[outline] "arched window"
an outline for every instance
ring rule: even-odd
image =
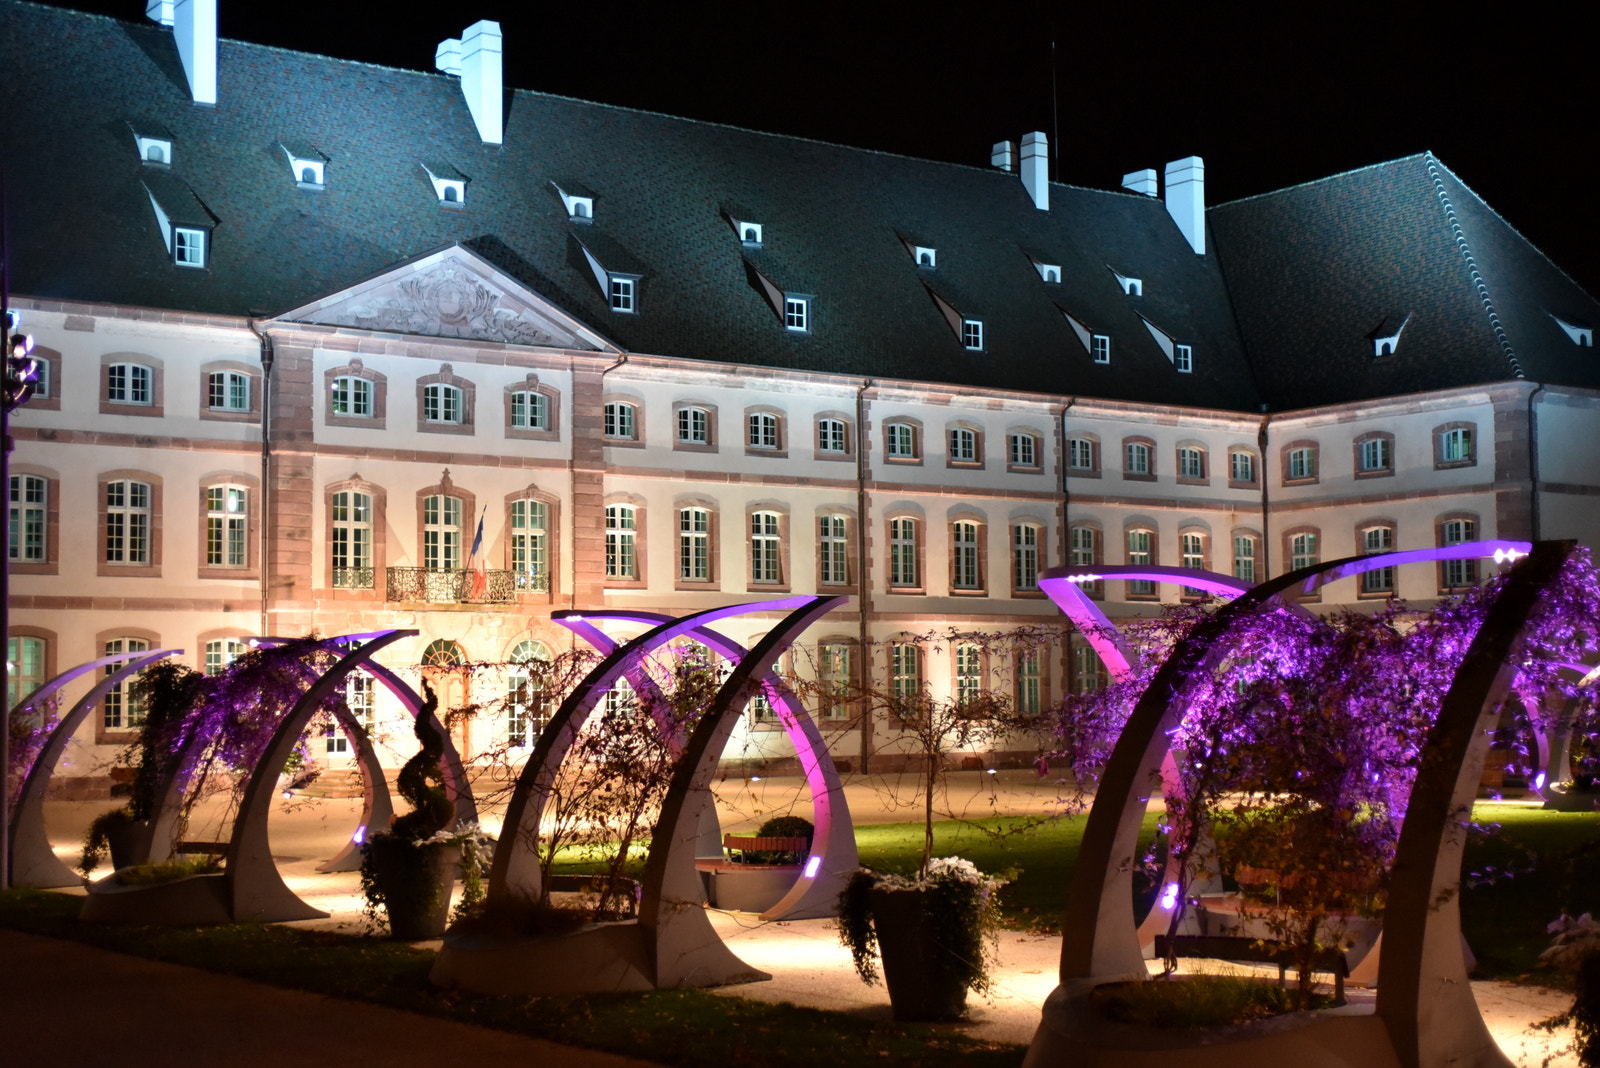
[[[247,650],[244,643],[236,639],[220,639],[206,642],[205,650],[204,673],[209,676],[220,675],[241,655]]]
[[[547,682],[546,671],[551,657],[546,645],[536,640],[525,640],[517,644],[508,655],[506,716],[508,745],[526,748],[543,725],[546,700],[545,689]]]
[[[467,660],[461,647],[457,642],[447,639],[436,639],[425,648],[420,661],[422,667],[455,668],[463,666]]]
[[[431,423],[459,424],[463,422],[462,391],[456,386],[435,383],[424,386],[424,420]]]

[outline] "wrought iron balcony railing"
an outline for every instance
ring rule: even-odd
[[[486,570],[484,589],[474,594],[477,572],[473,570],[391,567],[386,569],[386,600],[396,602],[483,604],[514,603],[519,586],[517,573],[504,570]]]

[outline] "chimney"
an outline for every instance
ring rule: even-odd
[[[1006,172],[1011,172],[1014,166],[1015,150],[1014,143],[1008,140],[993,144],[991,152],[991,166]]]
[[[172,29],[194,104],[214,106],[217,100],[217,21],[216,0],[146,0],[146,14],[148,18]]]
[[[466,29],[461,40],[449,39],[441,43],[436,50],[436,69],[460,77],[462,90],[482,141],[487,144],[501,144],[503,139],[503,110],[502,36],[499,22],[481,19]]]
[[[1197,255],[1205,255],[1205,233],[1204,163],[1201,157],[1192,156],[1167,164],[1165,171],[1165,201],[1167,210]]]
[[[1048,142],[1045,133],[1035,131],[1023,136],[1021,151],[1021,175],[1024,186],[1031,197],[1037,209],[1045,211],[1049,210]]]
[[[1122,179],[1122,188],[1133,193],[1155,198],[1158,194],[1158,184],[1157,173],[1152,167],[1142,170],[1125,174]]]

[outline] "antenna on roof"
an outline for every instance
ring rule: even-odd
[[[1054,180],[1060,182],[1061,178],[1059,171],[1059,156],[1060,146],[1058,100],[1058,86],[1056,62],[1056,41],[1052,38],[1051,47],[1052,112],[1052,158],[1055,162],[1054,173]]]

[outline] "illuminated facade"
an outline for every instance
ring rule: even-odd
[[[606,606],[672,613],[807,592],[853,598],[805,636],[821,672],[952,692],[1001,685],[1029,704],[1095,677],[1076,649],[1028,666],[909,654],[893,639],[949,627],[991,630],[1060,619],[1035,579],[1057,563],[1199,566],[1256,582],[1313,559],[1494,537],[1598,540],[1593,329],[1600,308],[1427,153],[1209,209],[1198,158],[1132,174],[1113,192],[1046,182],[1042,134],[995,147],[992,167],[954,167],[500,88],[498,28],[482,22],[440,48],[440,74],[395,70],[215,39],[199,21],[124,23],[4,0],[9,145],[26,146],[9,178],[12,297],[47,361],[47,392],[16,416],[11,493],[15,688],[112,649],[180,645],[195,666],[220,666],[248,635],[417,628],[386,662],[514,661],[570,646],[550,612]],[[1422,602],[1480,577],[1459,561],[1426,575],[1374,573],[1323,595],[1341,604],[1396,594]],[[863,725],[845,702],[816,710],[837,759],[894,744],[892,724]],[[1102,602],[1112,618],[1151,613],[1184,587],[1106,582]],[[770,712],[753,708],[729,755],[755,761],[788,755]],[[140,710],[116,694],[79,742],[107,747],[125,739]],[[470,747],[527,735],[527,708],[471,726]],[[510,683],[480,675],[444,700],[480,699]]]

